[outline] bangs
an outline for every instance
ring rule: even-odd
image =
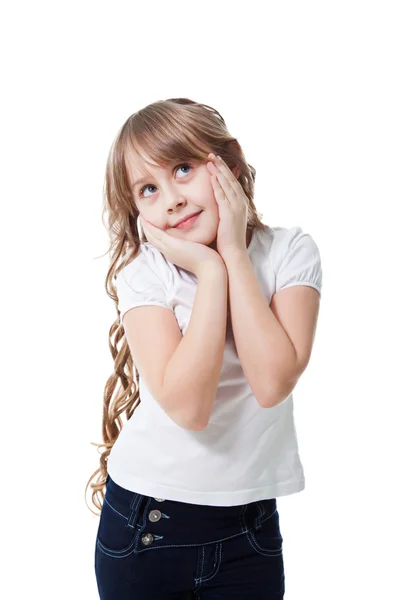
[[[139,127],[135,127],[135,131],[131,131],[127,141],[127,149],[133,153],[134,160],[145,166],[143,174],[147,174],[145,165],[166,167],[177,161],[187,159],[206,161],[211,148],[202,138],[200,131],[196,132],[196,126],[182,127],[182,122],[174,122],[171,114],[168,119],[149,119],[141,122]]]

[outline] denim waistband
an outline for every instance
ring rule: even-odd
[[[158,499],[122,488],[108,476],[106,486],[106,498],[113,508],[128,519],[128,526],[137,529],[134,552],[138,553],[153,548],[199,545],[210,544],[229,539],[245,533],[250,529],[259,529],[264,521],[272,516],[276,510],[276,498],[261,500],[242,505],[232,506],[219,506],[201,505],[175,501]]]

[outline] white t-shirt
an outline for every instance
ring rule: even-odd
[[[108,458],[108,473],[117,484],[129,490],[153,497],[202,505],[233,506],[295,493],[304,489],[305,483],[303,468],[298,451],[297,436],[294,422],[292,393],[280,404],[270,408],[261,408],[247,381],[240,364],[229,318],[228,322],[223,364],[213,410],[207,427],[200,431],[185,430],[174,422],[151,395],[139,373],[139,385],[141,402],[130,419],[125,422]],[[116,284],[121,319],[130,308],[146,305],[162,306],[173,311],[183,336],[187,330],[196,293],[197,279],[195,275],[171,263],[150,242],[141,243],[139,255],[118,273]],[[289,228],[265,226],[264,230],[254,232],[247,250],[258,281],[269,305],[275,292],[293,285],[306,285],[315,288],[321,295],[322,271],[319,250],[313,238],[297,226]]]

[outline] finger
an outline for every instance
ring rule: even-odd
[[[237,179],[231,170],[221,157],[216,157],[212,162],[217,169],[219,173],[222,173],[226,180],[236,193],[240,193],[241,186]]]
[[[147,236],[147,231],[154,237],[155,237],[158,239],[159,236],[162,232],[150,222],[146,221],[146,225],[142,225],[143,228]]]
[[[220,184],[216,175],[211,175],[211,180],[213,187],[214,195],[216,199],[218,204],[223,202],[224,201],[228,201],[229,203],[229,199],[227,198],[225,193]]]
[[[142,228],[146,236],[147,240],[154,244],[157,242],[158,244],[158,238],[154,231],[154,226],[148,222],[147,221],[145,226],[142,222]]]
[[[236,199],[236,192],[229,183],[224,175],[220,172],[215,174],[216,182],[216,189],[221,189],[229,202],[233,203]]]
[[[163,231],[151,223],[147,221],[147,228],[149,235],[145,230],[146,236],[151,243],[163,253],[167,251],[170,246],[172,242],[173,238]]]

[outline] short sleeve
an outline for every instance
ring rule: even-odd
[[[285,235],[282,240],[282,245],[280,253],[281,260],[276,273],[276,292],[287,287],[295,285],[307,285],[316,289],[321,295],[322,285],[322,270],[320,253],[317,245],[311,235],[303,231],[301,227],[295,226],[286,230]]]
[[[141,253],[136,257],[118,273],[115,282],[118,300],[118,306],[120,313],[120,324],[125,313],[132,308],[140,306],[161,306],[173,311],[167,300],[167,290],[160,277],[155,271],[145,254]]]

